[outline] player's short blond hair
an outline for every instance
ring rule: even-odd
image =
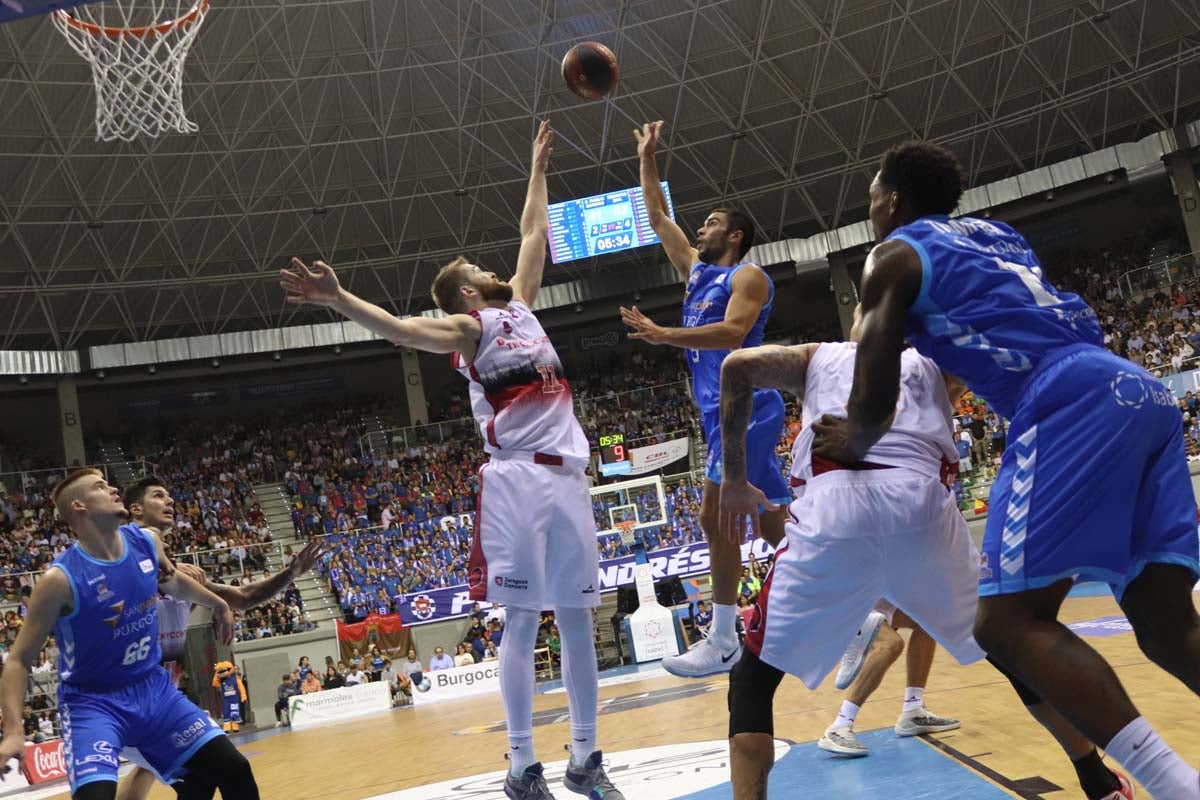
[[[82,479],[90,476],[103,477],[103,473],[99,469],[85,468],[70,472],[65,478],[57,483],[52,492],[52,498],[61,519],[70,523],[70,510],[71,504],[76,498],[76,493],[74,488]]]
[[[460,256],[441,268],[435,278],[431,288],[431,293],[434,300],[439,309],[448,314],[463,313],[466,309],[460,291],[461,287],[468,282],[464,272],[461,268],[472,263],[464,256]]]

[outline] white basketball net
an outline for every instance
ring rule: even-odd
[[[155,137],[168,133],[195,133],[199,127],[186,118],[183,102],[183,65],[209,8],[209,0],[112,0],[98,4],[77,6],[70,11],[58,10],[52,16],[55,25],[75,50],[91,65],[96,93],[96,134],[99,141],[130,141],[141,135]]]
[[[621,521],[616,523],[622,542],[625,546],[632,548],[637,543],[636,532],[636,520],[629,520],[627,521]]]

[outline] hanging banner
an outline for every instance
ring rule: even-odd
[[[399,605],[399,614],[405,626],[412,626],[465,616],[470,613],[475,602],[470,599],[468,585],[462,585],[404,595]],[[696,543],[652,551],[647,554],[651,574],[655,582],[670,577],[689,577],[711,571],[708,544]],[[634,556],[630,555],[600,562],[597,586],[601,592],[609,592],[634,581],[636,561]],[[765,542],[758,539],[742,545],[742,560],[745,564],[752,552],[759,561],[765,561],[774,550]]]
[[[348,624],[337,620],[337,633],[341,660],[348,664],[356,648],[361,657],[368,652],[371,645],[377,645],[383,654],[394,659],[405,655],[412,646],[411,632],[407,631],[399,614],[381,615],[372,612],[361,622]]]

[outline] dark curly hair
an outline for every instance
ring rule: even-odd
[[[948,150],[932,142],[912,140],[891,147],[884,154],[880,163],[880,182],[898,193],[917,216],[953,213],[963,193],[963,177],[957,158]]]

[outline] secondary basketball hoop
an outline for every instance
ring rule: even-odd
[[[619,532],[622,543],[632,551],[637,542],[636,533],[637,519],[633,519],[616,522],[615,525]]]
[[[141,135],[155,137],[169,133],[195,133],[199,127],[187,118],[183,102],[183,68],[189,51],[210,7],[209,0],[116,0],[95,5],[79,6],[70,11],[60,9],[51,14],[54,24],[72,46],[91,66],[96,93],[96,136],[99,141],[130,141]]]

